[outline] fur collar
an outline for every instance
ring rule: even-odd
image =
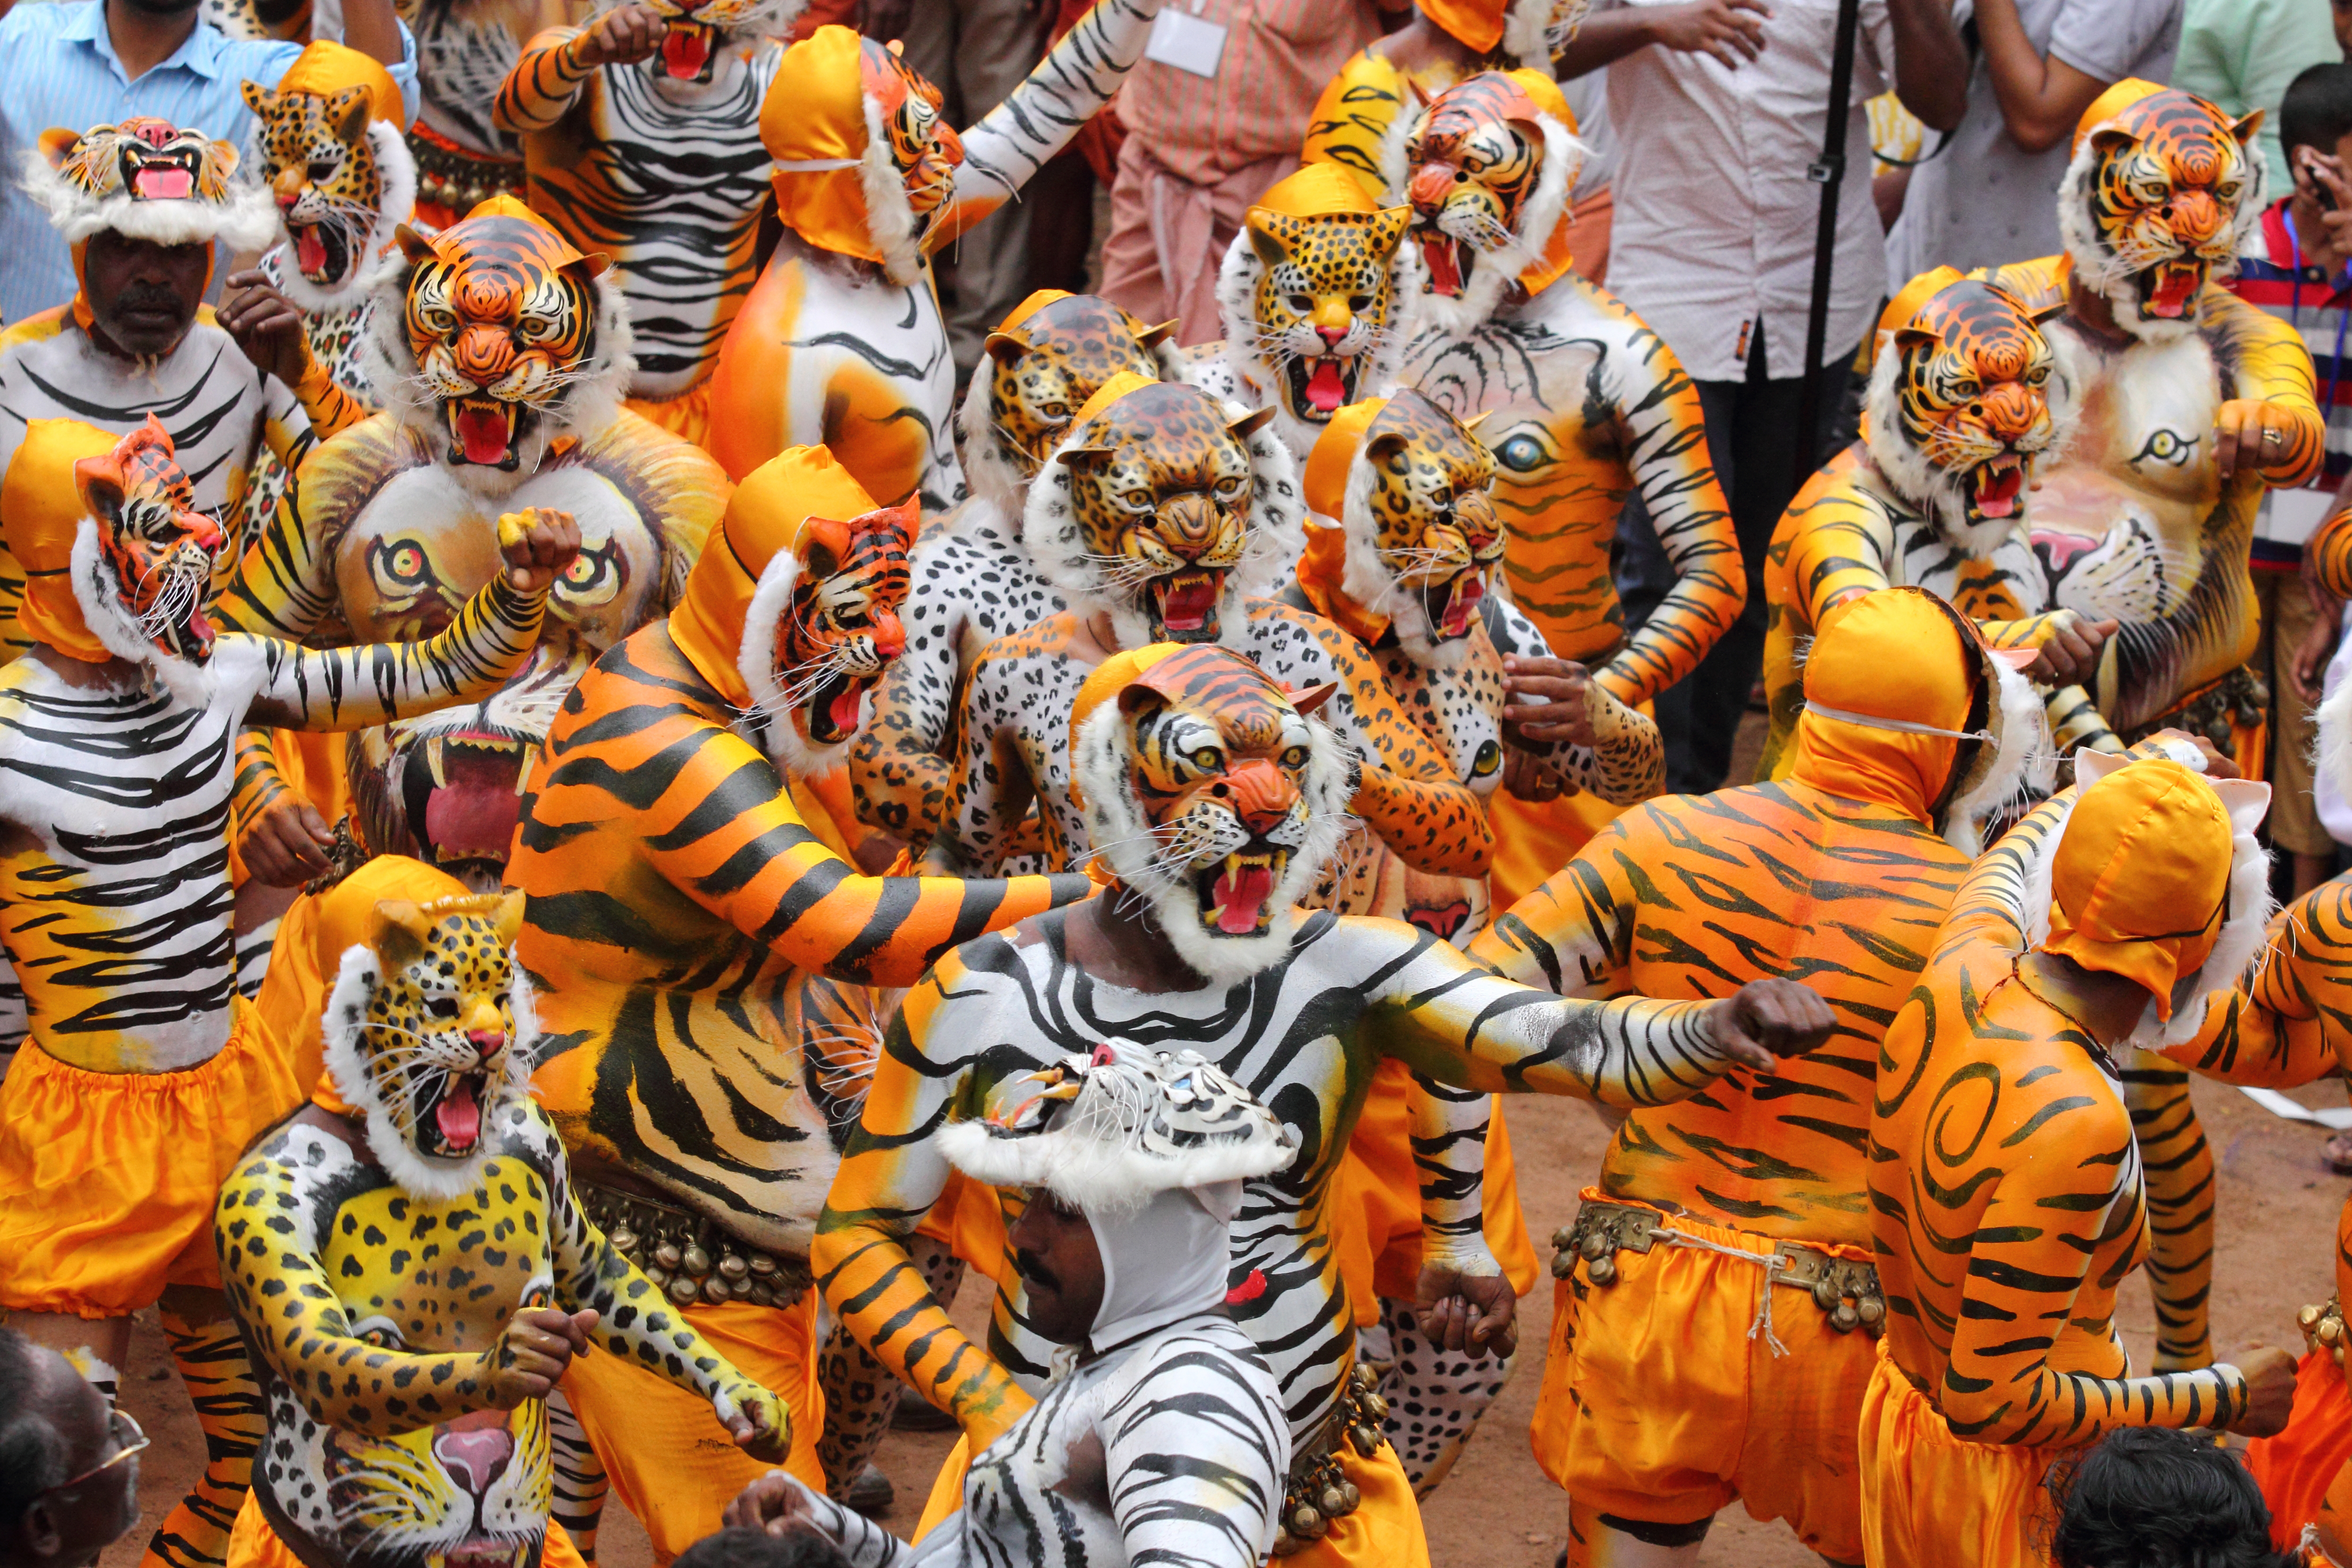
[[[292,258],[290,241],[281,219],[278,226],[279,249],[283,258],[277,288],[308,315],[319,315],[356,306],[367,296],[389,264],[394,227],[413,219],[416,181],[415,160],[395,125],[374,120],[367,127],[370,147],[383,182],[382,198],[367,233],[355,243],[352,271],[340,285],[329,289],[310,282]]]
[[[1245,600],[1271,595],[1294,569],[1304,548],[1304,508],[1297,460],[1268,425],[1244,438],[1251,458],[1253,489],[1244,554],[1226,578],[1220,606],[1221,643],[1243,651],[1249,646]],[[1040,575],[1081,616],[1108,613],[1122,648],[1139,647],[1150,640],[1149,624],[1129,597],[1114,594],[1100,567],[1090,559],[1072,507],[1073,479],[1063,454],[1075,441],[1075,431],[1047,460],[1030,487],[1024,509],[1024,542]],[[1239,420],[1253,411],[1228,402],[1223,405],[1228,420]]]
[[[1355,772],[1346,746],[1318,719],[1307,717],[1311,754],[1303,783],[1310,819],[1269,900],[1276,911],[1268,931],[1250,937],[1216,938],[1202,931],[1185,866],[1170,870],[1156,866],[1158,846],[1131,787],[1133,756],[1125,718],[1115,702],[1106,702],[1080,727],[1073,749],[1073,768],[1091,843],[1122,884],[1143,897],[1184,962],[1215,985],[1231,988],[1287,958],[1297,927],[1297,902],[1316,882],[1355,820],[1348,814]]]
[[[2047,796],[2055,783],[2057,753],[2049,731],[2046,707],[2038,688],[2004,660],[1985,652],[1979,654],[1994,684],[1997,700],[1990,705],[1989,721],[1996,737],[1990,757],[1980,757],[1945,811],[1942,836],[1950,846],[1973,858],[1984,851],[1984,826],[2001,809],[2024,800]]]
[[[1341,591],[1370,615],[1386,617],[1405,656],[1424,668],[1450,670],[1461,669],[1469,660],[1471,637],[1439,638],[1421,595],[1404,591],[1380,551],[1371,498],[1377,477],[1371,466],[1360,456],[1350,463],[1340,520],[1345,547]]]
[[[490,1132],[509,1110],[530,1098],[530,1073],[539,1034],[532,993],[520,964],[515,967],[509,994],[516,1028],[504,1057],[501,1073],[480,1108],[481,1138],[474,1153],[463,1162],[429,1163],[400,1136],[364,1066],[357,1040],[381,974],[376,954],[362,942],[345,950],[323,1014],[324,1065],[341,1100],[364,1113],[365,1137],[371,1156],[404,1192],[420,1200],[454,1200],[468,1194],[479,1184],[481,1168],[495,1155]]]
[[[842,763],[856,734],[828,746],[812,746],[793,721],[785,690],[776,683],[774,672],[775,628],[791,600],[802,564],[790,547],[778,550],[760,576],[746,613],[743,636],[736,664],[751,697],[751,710],[762,716],[766,751],[789,776],[808,779],[828,771]],[[861,700],[860,733],[871,715],[872,689]]]
[[[1549,237],[1567,211],[1573,183],[1589,154],[1590,147],[1556,119],[1545,114],[1538,121],[1545,143],[1544,167],[1510,244],[1492,252],[1482,251],[1467,289],[1450,300],[1421,290],[1410,324],[1415,333],[1434,327],[1455,338],[1467,337],[1494,318],[1524,270],[1542,266]],[[1415,114],[1400,114],[1384,140],[1381,158],[1390,202],[1402,201],[1411,174],[1405,152]],[[1410,230],[1400,251],[1414,246]]]
[[[1902,500],[1927,518],[1942,540],[1974,559],[1989,556],[2013,534],[2022,538],[2029,527],[2033,486],[2068,447],[2080,413],[2073,377],[2066,373],[2063,351],[2054,340],[2052,347],[2060,363],[2042,388],[2051,418],[2051,438],[2039,450],[2023,455],[2026,485],[2020,492],[2016,517],[1968,521],[1964,476],[1934,465],[1903,430],[1897,388],[1902,357],[1890,342],[1876,356],[1866,389],[1865,447],[1872,461]]]
[[[2159,1021],[2153,998],[2124,1045],[2156,1051],[2193,1039],[2203,1026],[2210,994],[2238,984],[2261,951],[2275,905],[2269,889],[2269,859],[2253,834],[2269,806],[2269,786],[2235,780],[2210,780],[2228,813],[2233,829],[2231,870],[2228,889],[2228,911],[2214,947],[2199,969],[2188,1001],[2176,1010],[2169,1023]],[[2027,950],[2040,947],[2049,938],[2054,859],[2074,802],[2069,799],[2025,868],[2021,920]],[[2075,756],[2077,789],[2084,789],[2127,763],[2124,757],[2084,750]],[[2193,770],[2202,772],[2202,754],[2183,742],[2167,742],[2164,754]]]
[[[211,668],[163,651],[143,635],[122,605],[117,574],[99,552],[99,522],[87,515],[79,522],[69,559],[70,580],[75,598],[88,626],[110,653],[141,667],[177,701],[194,710],[209,709],[218,692],[217,673]]]

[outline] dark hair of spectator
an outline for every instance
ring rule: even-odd
[[[2283,150],[2291,160],[2297,146],[2307,145],[2323,153],[2334,156],[2340,140],[2352,131],[2352,63],[2334,63],[2311,66],[2299,73],[2286,89],[2277,115]]]
[[[44,1363],[30,1342],[12,1331],[0,1328],[0,1527],[12,1531],[37,1495],[67,1479],[65,1443],[35,1405]]]
[[[672,1568],[848,1568],[845,1560],[833,1543],[807,1531],[793,1531],[773,1537],[756,1528],[725,1528],[695,1542],[677,1558]]]
[[[2159,1428],[2122,1428],[2070,1462],[2053,1468],[2048,1485],[2057,1518],[2050,1546],[2057,1568],[2295,1568],[2299,1555],[2273,1552],[2269,1542],[2270,1514],[2254,1480],[2234,1454],[2189,1432]]]

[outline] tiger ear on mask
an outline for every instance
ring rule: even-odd
[[[1403,432],[1391,430],[1376,433],[1364,447],[1364,456],[1367,461],[1376,468],[1387,467],[1395,455],[1409,448],[1412,443],[1412,437]]]
[[[1288,699],[1293,709],[1302,717],[1311,716],[1333,698],[1339,690],[1339,683],[1334,680],[1288,693]]]
[[[989,332],[983,341],[983,351],[999,364],[1008,366],[1017,362],[1031,347],[1028,342],[1015,331],[996,331]]]
[[[1166,705],[1166,697],[1148,685],[1137,683],[1127,687],[1118,694],[1118,706],[1120,712],[1130,721],[1158,710]]]
[[[423,235],[407,224],[400,224],[394,229],[394,239],[408,262],[412,264],[420,264],[435,259],[437,254],[430,241]]]
[[[794,552],[803,565],[803,583],[809,584],[835,575],[851,551],[851,529],[848,521],[821,519],[813,516],[807,519],[794,542]]]
[[[61,167],[81,139],[80,133],[62,128],[52,128],[42,132],[37,140],[38,150],[44,158],[53,168]]]
[[[1136,335],[1139,345],[1147,351],[1157,349],[1160,345],[1171,340],[1181,323],[1180,320],[1172,320],[1140,330]]]
[[[251,79],[247,79],[241,82],[241,92],[245,102],[256,118],[266,121],[275,112],[279,96],[276,89]]]
[[[2265,110],[2257,107],[2230,125],[2232,134],[2242,146],[2250,146],[2265,121]]]
[[[596,251],[561,264],[558,270],[585,289],[608,271],[613,265],[613,258],[607,252]]]
[[[1409,205],[1380,209],[1368,219],[1366,240],[1368,247],[1375,253],[1388,253],[1395,249],[1411,226],[1413,212]]]
[[[1237,438],[1245,440],[1271,420],[1276,413],[1275,407],[1270,404],[1227,423],[1228,432]]]
[[[87,514],[110,526],[118,520],[125,504],[127,486],[122,468],[111,453],[100,458],[81,459],[73,466],[77,488]]]
[[[369,924],[368,943],[386,971],[400,970],[425,954],[434,921],[423,906],[414,900],[386,900],[376,903]]]
[[[1290,258],[1305,226],[1298,218],[1260,208],[1252,208],[1246,219],[1253,248],[1262,263],[1270,267]]]
[[[490,923],[499,944],[502,948],[511,946],[518,935],[523,920],[526,899],[522,890],[515,889],[504,893],[490,913]]]
[[[364,86],[352,86],[335,93],[327,100],[327,116],[334,126],[337,138],[349,144],[356,144],[365,137],[372,111],[372,97]]]

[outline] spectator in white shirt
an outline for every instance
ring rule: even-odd
[[[1763,551],[1796,487],[1796,458],[1818,460],[1844,388],[1844,374],[1872,325],[1885,288],[1883,233],[1873,200],[1866,100],[1889,88],[1931,129],[1956,125],[1965,107],[1966,53],[1944,0],[1861,0],[1823,365],[1828,371],[1813,430],[1800,432],[1802,370],[1822,187],[1807,176],[1823,144],[1838,0],[1708,0],[1672,5],[1653,0],[1601,0],[1558,62],[1564,79],[1607,65],[1609,113],[1621,136],[1610,266],[1612,288],[1670,347],[1698,386],[1715,471],[1724,486],[1748,573],[1749,602],[1741,618],[1688,679],[1659,700],[1671,791],[1704,793],[1726,782],[1734,735],[1759,669],[1764,635]],[[1658,552],[1646,517],[1629,505],[1628,552],[1637,568]]]

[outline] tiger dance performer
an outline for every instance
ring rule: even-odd
[[[1888,1321],[1860,1423],[1864,1544],[1871,1563],[1895,1568],[2049,1561],[2027,1528],[2049,1465],[2120,1425],[2211,1427],[2268,1436],[2284,1426],[2294,1394],[2294,1362],[2279,1350],[2255,1351],[2242,1363],[2134,1376],[2112,1321],[2116,1287],[2147,1254],[2142,1156],[2113,1054],[2126,1044],[2161,1049],[2223,1079],[2263,1079],[2270,1054],[2241,1050],[2216,1028],[2242,1022],[2232,984],[2263,944],[2268,858],[2252,835],[2268,805],[2268,785],[2231,780],[2209,783],[2168,754],[2128,760],[2084,750],[2075,755],[2079,785],[2034,810],[1978,863],[1962,885],[1917,987],[1890,1026],[1877,1059],[1867,1163],[1875,1253]]]
[[[2267,487],[2303,485],[2321,464],[2324,425],[2315,402],[2312,362],[2295,331],[2212,281],[2260,219],[2263,167],[2249,146],[2256,127],[2189,95],[2126,79],[2084,111],[2059,204],[2066,253],[1987,274],[2033,310],[2064,302],[2046,328],[2081,418],[2032,500],[2032,542],[2054,607],[2120,625],[2103,647],[2088,692],[2097,714],[2127,742],[2166,724],[2208,734],[2250,778],[2260,776],[2267,697],[2247,666],[2258,632],[2250,563],[2252,525]],[[2158,1300],[2159,1370],[2203,1365],[2212,1358],[2207,1309],[2211,1261],[2212,1159],[2177,1068],[2126,1057],[2156,1234],[2148,1280]]]
[[[1411,200],[1423,279],[1416,336],[1399,377],[1463,420],[1487,415],[1478,432],[1499,463],[1494,498],[1505,528],[1504,572],[1515,604],[1542,630],[1553,656],[1590,669],[1591,689],[1633,708],[1687,674],[1738,617],[1747,592],[1729,513],[1710,465],[1697,393],[1668,348],[1611,295],[1568,271],[1566,205],[1583,151],[1559,89],[1537,70],[1474,75],[1437,97],[1416,120],[1398,120],[1382,151],[1391,189]],[[1553,873],[1616,808],[1594,797],[1525,808],[1507,793],[1494,803],[1503,852],[1495,876],[1498,896],[1507,902]],[[1638,487],[1680,581],[1637,633],[1625,637],[1610,568],[1610,551],[1623,500]],[[1627,769],[1651,767],[1663,746],[1653,722],[1622,732]]]
[[[498,92],[530,43],[547,29],[571,24],[582,8],[572,0],[401,0],[401,14],[415,40],[418,103],[405,139],[417,168],[416,219],[432,229],[447,227],[485,201],[501,195],[521,200],[526,193],[521,141],[493,122]]]
[[[1258,1568],[1276,1538],[1275,1509],[1290,1460],[1290,1434],[1274,1374],[1249,1335],[1226,1310],[1229,1229],[1251,1182],[1265,1179],[1296,1160],[1297,1136],[1245,1089],[1196,1054],[1107,1043],[1044,1068],[1000,1099],[992,1115],[948,1121],[937,1137],[944,1158],[972,1181],[1026,1192],[1013,1235],[1031,1329],[1057,1346],[1055,1374],[1034,1405],[972,1462],[957,1515],[910,1548],[787,1475],[765,1477],[729,1508],[729,1523],[758,1524],[777,1534],[809,1529],[841,1548],[849,1568],[1058,1563],[1075,1568],[1164,1563],[1178,1568]]]
[[[1526,68],[1552,79],[1556,58],[1576,36],[1592,0],[1431,0],[1415,5],[1412,19],[1350,57],[1322,91],[1310,115],[1301,156],[1306,164],[1331,163],[1349,173],[1368,197],[1382,200],[1391,188],[1384,151],[1400,121],[1410,122],[1426,102],[1479,71]]]
[[[1284,602],[1324,617],[1360,642],[1405,713],[1452,763],[1461,784],[1488,801],[1503,776],[1505,684],[1498,647],[1540,650],[1541,636],[1517,609],[1487,591],[1504,545],[1489,492],[1496,463],[1474,435],[1420,394],[1409,391],[1339,409],[1307,461],[1303,489],[1311,514],[1307,549]],[[1486,1354],[1445,1355],[1422,1339],[1412,1314],[1422,1252],[1419,1177],[1411,1144],[1412,1084],[1402,1063],[1384,1064],[1357,1124],[1336,1202],[1338,1238],[1368,1363],[1382,1367],[1388,1433],[1418,1494],[1424,1496],[1443,1479],[1509,1372],[1508,1363]],[[1462,946],[1486,927],[1490,901],[1485,877],[1423,874],[1366,833],[1343,843],[1337,887],[1317,900],[1339,912],[1400,919]],[[1508,1141],[1497,1107],[1489,1126],[1485,1204],[1486,1240],[1519,1294],[1539,1277],[1518,1205]],[[1630,802],[1657,792],[1663,779],[1605,780],[1599,763],[1619,752],[1605,743],[1578,759],[1593,764],[1578,780],[1608,798]],[[1607,719],[1638,725],[1641,717],[1603,697]]]
[[[860,819],[904,841],[919,856],[944,815],[953,769],[950,747],[969,669],[991,640],[1036,624],[1066,607],[1057,591],[1038,573],[1023,537],[1029,483],[1081,409],[1114,374],[1176,380],[1182,355],[1166,342],[1173,327],[1147,327],[1101,298],[1042,289],[1026,300],[984,340],[985,361],[978,367],[957,415],[970,495],[955,510],[929,528],[909,558],[911,585],[902,615],[908,645],[875,690],[871,718],[849,752],[849,772]]]
[[[1295,1451],[1274,1551],[1304,1563],[1428,1563],[1416,1508],[1394,1452],[1380,1438],[1381,1402],[1353,1362],[1354,1322],[1329,1231],[1332,1184],[1355,1115],[1379,1064],[1391,1056],[1461,1087],[1430,1083],[1431,1100],[1456,1110],[1415,1126],[1428,1163],[1423,1331],[1440,1342],[1496,1334],[1507,1352],[1513,1294],[1482,1242],[1476,1191],[1488,1092],[1535,1089],[1626,1105],[1695,1093],[1736,1060],[1758,1067],[1813,1044],[1828,1028],[1828,1009],[1802,986],[1763,981],[1725,1003],[1562,1002],[1496,978],[1432,934],[1397,922],[1297,910],[1340,838],[1353,766],[1335,732],[1312,716],[1326,690],[1291,697],[1239,652],[1215,646],[1156,644],[1111,657],[1087,679],[1067,731],[1098,862],[1110,880],[1102,896],[970,944],[941,961],[895,1017],[811,1254],[828,1302],[882,1360],[964,1426],[968,1452],[982,1452],[1031,1406],[1049,1361],[1016,1291],[1000,1292],[988,1357],[958,1332],[908,1263],[904,1240],[940,1195],[949,1168],[932,1131],[952,1107],[1000,1106],[1026,1092],[1024,1073],[1105,1038],[1198,1050],[1276,1110],[1308,1156],[1287,1173],[1251,1184],[1235,1224],[1225,1300],[1279,1377]],[[953,1460],[932,1500],[952,1500]]]
[[[776,163],[772,190],[785,232],[720,345],[709,392],[730,418],[711,433],[712,453],[739,478],[790,445],[824,443],[872,495],[894,500],[919,492],[928,512],[941,513],[965,491],[950,427],[955,372],[931,280],[929,258],[1007,200],[1106,103],[1142,49],[1160,0],[1099,0],[999,107],[961,134],[939,121],[940,92],[878,44],[841,26],[824,27],[789,51],[761,111],[761,137]]]
[[[1769,607],[1764,674],[1771,721],[1759,774],[1782,779],[1794,764],[1796,728],[1805,710],[1802,654],[1833,608],[1893,584],[1924,586],[1968,615],[1993,646],[2032,649],[2031,679],[2059,690],[2053,700],[2060,741],[2116,745],[2079,685],[2095,672],[2098,650],[2115,626],[2051,605],[2043,569],[2030,539],[2033,488],[2070,437],[2077,411],[2051,345],[2032,315],[2001,289],[1942,268],[1908,282],[1884,311],[1866,399],[1866,433],[1803,487],[1777,529],[1762,572]]]
[[[356,834],[371,852],[410,854],[486,892],[501,886],[523,771],[572,686],[600,654],[671,607],[729,490],[723,475],[705,455],[619,406],[631,341],[618,294],[585,258],[519,203],[499,196],[430,239],[401,231],[402,259],[373,284],[369,350],[387,408],[321,446],[306,468],[298,507],[281,510],[215,609],[225,626],[292,639],[415,637],[438,627],[494,570],[488,548],[490,521],[502,511],[553,506],[575,518],[582,549],[555,589],[530,659],[487,700],[352,734],[345,756]],[[238,816],[248,865],[274,844],[289,883],[320,873],[331,835],[317,813],[279,782],[268,753],[249,747]]]
[[[1185,378],[1225,400],[1273,410],[1272,430],[1302,463],[1340,407],[1394,391],[1396,370],[1411,331],[1406,313],[1419,292],[1417,262],[1401,244],[1412,215],[1404,205],[1380,207],[1337,165],[1310,164],[1274,185],[1251,207],[1221,265],[1216,291],[1225,338],[1193,350]]]
[[[532,204],[580,248],[612,253],[635,331],[638,363],[630,389],[637,411],[710,450],[739,479],[790,444],[829,443],[873,493],[901,500],[921,485],[927,507],[942,511],[961,495],[947,430],[953,375],[926,258],[1004,203],[1110,98],[1145,43],[1159,0],[1102,0],[999,107],[961,136],[938,121],[941,96],[879,43],[832,26],[787,49],[778,43],[803,0],[630,0],[604,10],[589,28],[554,27],[533,40],[499,90],[495,123],[521,137]],[[771,182],[786,236],[764,273],[755,276],[759,221]],[[730,342],[740,357],[733,387],[713,378]],[[854,404],[838,431],[825,404],[838,395]],[[901,435],[902,410],[917,410],[919,429]]]
[[[783,454],[743,482],[673,613],[612,648],[571,692],[530,773],[509,879],[529,896],[516,954],[532,984],[543,1035],[534,1087],[569,1146],[589,1212],[663,1285],[697,1329],[783,1398],[795,1417],[794,1472],[819,1487],[818,1426],[838,1423],[850,1448],[833,1468],[855,1478],[887,1417],[831,1388],[821,1424],[811,1395],[817,1355],[808,1240],[869,1071],[879,1027],[870,986],[908,986],[944,949],[1086,892],[1081,877],[987,882],[866,878],[803,825],[794,786],[833,765],[863,721],[866,695],[898,647],[914,505],[881,510],[823,448]],[[759,1467],[708,1447],[702,1407],[610,1357],[575,1366],[566,1391],[613,1482],[666,1560],[708,1532]]]
[[[1634,1110],[1619,1130],[1572,1225],[1559,1232],[1553,1327],[1533,1429],[1538,1460],[1571,1498],[1569,1562],[1580,1567],[1694,1559],[1716,1513],[1739,1498],[1758,1519],[1784,1518],[1805,1545],[1833,1563],[1863,1561],[1854,1434],[1885,1309],[1873,1269],[1864,1155],[1877,1038],[1913,985],[1992,813],[2007,805],[2042,752],[2041,699],[2013,667],[2031,655],[1990,651],[1965,616],[1924,588],[1891,586],[1832,609],[1803,668],[1805,700],[1785,778],[1726,792],[1653,801],[1617,818],[1543,888],[1504,912],[1469,952],[1509,979],[1573,995],[1723,996],[1755,977],[1801,974],[1823,993],[1839,1021],[1829,1044],[1763,1081],[1736,1068],[1702,1097]],[[1670,1344],[1649,1332],[1661,1321],[1687,1325]]]
[[[230,1552],[237,1568],[407,1568],[427,1560],[578,1564],[579,1553],[549,1521],[553,1472],[544,1401],[576,1355],[634,1362],[683,1389],[747,1452],[780,1458],[790,1439],[782,1404],[707,1343],[583,1211],[556,1130],[530,1097],[530,997],[507,951],[522,917],[522,895],[476,895],[423,863],[387,856],[377,885],[342,884],[326,896],[331,923],[362,925],[366,937],[343,952],[324,1019],[330,1068],[307,1104],[267,1133],[222,1184],[212,1227],[242,1342],[259,1376],[268,1428]]]
[[[154,1304],[207,1437],[208,1468],[150,1543],[148,1563],[175,1568],[220,1563],[261,1425],[258,1397],[226,1311],[207,1228],[215,1191],[252,1134],[300,1100],[284,1054],[235,990],[226,858],[236,734],[248,721],[302,728],[352,728],[483,694],[520,666],[536,640],[548,590],[577,553],[577,532],[561,513],[509,513],[497,523],[503,568],[436,638],[321,652],[213,628],[199,605],[221,540],[158,421],[121,438],[74,422],[38,420],[26,430],[0,489],[6,542],[31,579],[17,617],[36,647],[0,674],[0,756],[11,783],[0,798],[7,841],[0,942],[26,986],[32,1029],[0,1092],[0,1306],[27,1336],[124,1364],[132,1311]]]

